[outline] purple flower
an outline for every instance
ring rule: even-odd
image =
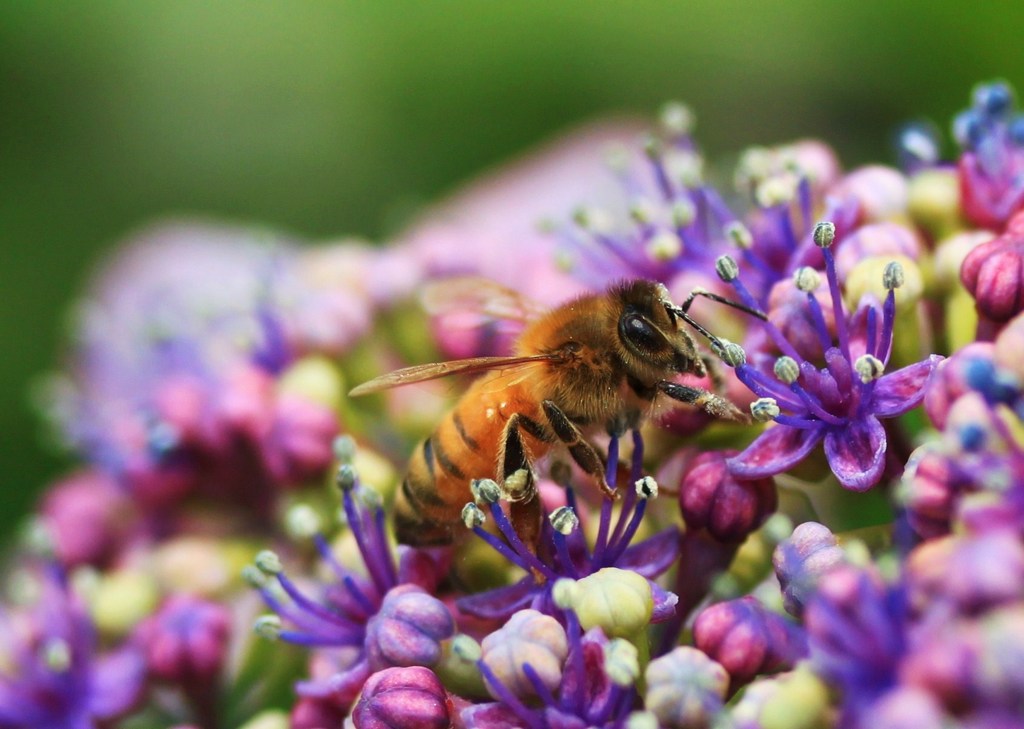
[[[537,699],[529,703],[523,701],[492,668],[485,655],[477,664],[491,693],[497,698],[496,702],[471,705],[461,711],[461,718],[467,729],[512,729],[519,726],[534,729],[585,729],[596,726],[606,729],[624,729],[628,715],[636,699],[636,690],[633,685],[639,673],[636,649],[622,639],[608,641],[599,627],[582,634],[576,617],[569,611],[565,616],[568,651],[560,677],[556,675],[546,683],[529,662],[522,663],[518,671],[529,683]]]
[[[330,462],[330,443],[339,425],[329,406],[280,391],[276,385],[309,347],[298,321],[307,288],[300,279],[297,253],[290,243],[266,232],[184,223],[156,226],[134,239],[98,276],[81,309],[67,376],[54,387],[53,410],[68,442],[120,482],[149,513],[160,512],[197,493],[209,500],[245,505],[248,512],[266,516],[277,486],[289,486],[323,473]]]
[[[459,599],[456,604],[461,611],[478,617],[498,619],[507,617],[518,610],[529,607],[553,615],[555,610],[551,594],[554,583],[560,578],[580,579],[607,567],[616,567],[637,572],[650,582],[654,603],[653,622],[659,622],[673,615],[676,598],[652,580],[668,569],[678,555],[678,530],[674,525],[639,543],[631,544],[651,499],[657,495],[657,484],[649,477],[639,478],[643,448],[639,434],[635,432],[632,474],[635,487],[626,491],[619,517],[613,521],[611,500],[602,499],[598,531],[592,548],[585,540],[579,525],[573,490],[565,483],[568,505],[555,510],[543,524],[538,549],[534,553],[517,535],[500,502],[500,486],[489,480],[475,482],[474,489],[501,533],[505,541],[482,529],[485,513],[471,501],[463,511],[467,526],[512,563],[530,573],[517,583]],[[618,441],[614,437],[609,444],[607,475],[613,487],[618,461]]]
[[[819,675],[840,691],[845,713],[854,716],[891,688],[898,684],[900,664],[907,650],[908,609],[905,591],[902,586],[886,584],[875,571],[842,566],[830,571],[820,579],[817,591],[808,604],[804,615],[812,666]]]
[[[957,116],[953,126],[954,136],[963,149],[958,165],[962,210],[971,221],[984,227],[1000,230],[1012,214],[1024,206],[1024,116],[1015,110],[1013,89],[1003,81],[978,85],[973,92],[972,106]]]
[[[310,679],[297,684],[300,697],[324,700],[343,711],[349,707],[372,672],[399,662],[435,656],[436,642],[454,630],[445,606],[424,591],[433,591],[446,569],[427,552],[399,546],[397,565],[389,546],[384,511],[375,492],[361,486],[351,465],[343,464],[338,473],[345,515],[366,569],[366,578],[352,572],[340,565],[323,535],[317,533],[313,540],[322,559],[338,580],[323,587],[319,599],[312,597],[286,575],[276,554],[263,551],[247,574],[275,615],[264,616],[257,621],[256,631],[268,637],[314,648]],[[423,624],[415,635],[416,610],[422,610]],[[405,632],[384,634],[388,625]]]
[[[921,401],[931,375],[941,358],[935,355],[895,372],[883,374],[892,349],[896,288],[902,284],[902,269],[895,263],[887,267],[883,283],[889,291],[882,307],[866,302],[852,318],[843,307],[834,259],[829,248],[836,232],[830,223],[819,223],[814,236],[823,251],[838,341],[834,344],[814,291],[820,278],[812,268],[797,269],[797,287],[806,292],[808,310],[824,353],[825,366],[820,369],[804,358],[770,321],[763,324],[765,332],[784,355],[775,361],[772,374],[765,373],[767,362],[756,365],[741,361],[735,367],[738,378],[760,398],[750,407],[756,419],[776,422],[742,452],[728,461],[731,471],[741,478],[756,478],[784,472],[802,460],[822,440],[829,465],[843,487],[862,492],[880,481],[885,465],[887,437],[880,420],[905,413]],[[735,263],[728,259],[721,262],[723,277],[731,281],[744,303],[756,307],[756,302],[738,278]]]
[[[64,575],[56,566],[46,565],[39,576],[39,594],[28,612],[21,613],[0,607],[0,652],[11,660],[9,666],[0,671],[0,725],[6,729],[86,729],[100,726],[128,712],[140,697],[144,684],[146,666],[138,651],[129,646],[103,656],[97,655],[95,629],[82,604],[70,591]]]

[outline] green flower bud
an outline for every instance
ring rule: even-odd
[[[634,638],[649,623],[653,609],[653,599],[650,585],[646,578],[634,572],[615,568],[603,568],[597,572],[574,582],[570,580],[560,580],[556,583],[554,597],[558,606],[571,608],[576,614],[584,631],[599,626],[608,637]]]

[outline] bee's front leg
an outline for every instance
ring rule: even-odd
[[[556,437],[566,445],[570,455],[583,471],[595,478],[602,491],[608,498],[615,499],[619,497],[618,492],[607,483],[604,463],[594,447],[586,441],[578,428],[552,400],[545,400],[541,405],[550,426]]]
[[[725,398],[703,389],[680,384],[668,381],[662,381],[657,384],[658,391],[677,401],[697,406],[715,418],[744,422],[749,422],[749,417]]]

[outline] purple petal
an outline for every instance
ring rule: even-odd
[[[134,648],[127,648],[102,658],[96,663],[91,679],[91,685],[89,693],[89,715],[102,719],[114,718],[130,709],[141,694],[146,667],[142,656]]]
[[[938,365],[943,358],[937,355],[932,355],[927,359],[883,376],[875,382],[871,409],[875,416],[881,418],[892,417],[906,412],[919,404],[923,399],[927,384]]]
[[[647,578],[653,578],[665,572],[672,564],[678,555],[679,543],[679,531],[677,527],[673,526],[639,543],[630,546],[614,564],[619,568],[632,570]]]
[[[509,709],[502,704],[496,703],[475,704],[468,706],[461,711],[460,718],[467,729],[517,729],[523,726],[522,721]]]
[[[298,695],[311,698],[331,699],[347,709],[355,699],[372,672],[364,655],[358,661],[345,670],[323,678],[300,681],[295,684],[295,690]]]
[[[652,581],[650,583],[652,592],[653,608],[651,623],[659,623],[667,620],[675,615],[676,609],[676,605],[679,599],[677,595],[664,589]]]
[[[531,575],[512,585],[491,590],[459,599],[456,604],[460,611],[478,617],[486,619],[498,619],[506,617],[527,605],[536,593],[541,591],[543,587],[536,583]]]
[[[727,465],[731,473],[740,478],[751,479],[774,475],[790,469],[805,457],[817,444],[823,435],[823,427],[815,428],[797,428],[781,425],[775,425],[767,429],[742,452],[726,460]]]
[[[874,416],[870,415],[864,418],[852,420],[846,428],[829,432],[825,436],[825,454],[831,468],[843,486],[854,491],[864,491],[875,485],[880,479],[885,462],[886,436],[883,426]]]

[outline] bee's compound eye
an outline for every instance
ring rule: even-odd
[[[658,348],[661,343],[661,338],[656,330],[640,315],[629,313],[624,316],[621,323],[621,329],[625,338],[637,347],[646,350],[652,350]]]

